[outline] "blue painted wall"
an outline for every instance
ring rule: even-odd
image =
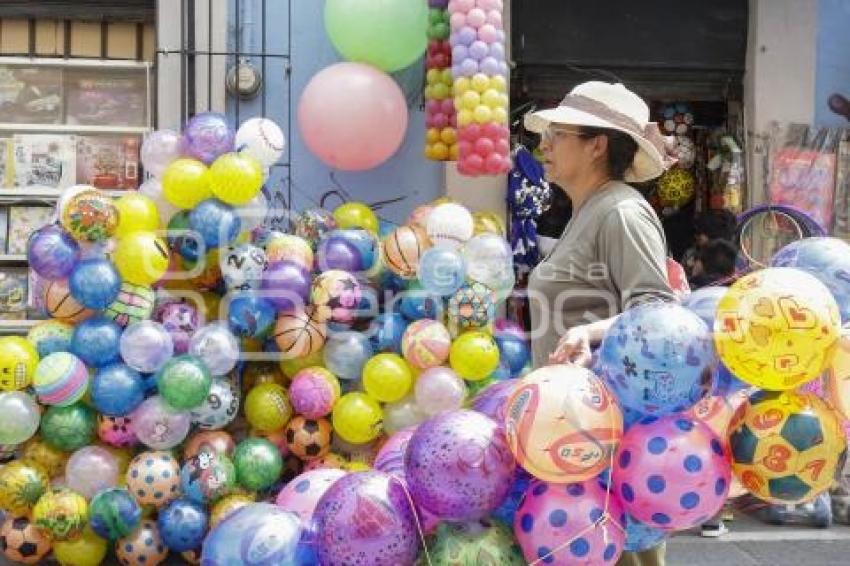
[[[330,175],[356,200],[362,200],[369,203],[406,195],[407,199],[397,204],[389,205],[379,212],[380,216],[396,223],[402,222],[414,207],[438,197],[443,193],[443,166],[426,160],[422,157],[425,126],[424,114],[420,109],[418,100],[412,104],[407,135],[403,146],[390,161],[375,169],[363,172],[334,172],[310,153],[301,139],[295,119],[300,94],[313,75],[325,67],[341,60],[324,32],[323,15],[324,2],[320,0],[266,0],[264,21],[262,11],[262,0],[231,0],[229,24],[231,28],[229,36],[234,46],[237,3],[242,8],[239,17],[242,36],[240,52],[263,52],[262,30],[265,25],[266,41],[265,52],[274,55],[288,55],[289,59],[266,56],[265,94],[253,100],[241,101],[237,107],[234,99],[228,99],[228,115],[235,121],[243,121],[249,117],[263,115],[263,96],[265,100],[265,115],[274,120],[287,132],[287,153],[281,165],[274,168],[271,185],[283,195],[292,193],[292,207],[297,211],[317,205],[320,195],[335,187]],[[420,82],[423,71],[421,64],[395,76],[407,92]],[[260,67],[262,58],[251,58],[254,64]],[[327,204],[332,208],[339,201],[329,200]],[[285,71],[288,63],[290,74]]]
[[[819,0],[818,5],[815,101],[815,121],[817,125],[838,126],[848,126],[848,120],[832,112],[827,105],[828,98],[835,93],[843,94],[850,101],[850,3],[846,0]]]

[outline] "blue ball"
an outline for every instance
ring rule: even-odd
[[[177,552],[183,552],[200,548],[204,540],[208,525],[208,516],[204,507],[183,497],[172,502],[159,512],[157,523],[163,543],[171,550]]]
[[[109,416],[125,416],[134,410],[145,399],[146,384],[141,374],[135,370],[122,363],[115,363],[99,369],[92,380],[91,395],[92,402],[98,411]]]
[[[404,317],[410,321],[414,321],[424,319],[439,319],[443,313],[443,303],[441,297],[422,289],[418,283],[413,283],[401,296],[399,303],[399,311]]]
[[[657,417],[684,411],[692,406],[709,392],[713,368],[717,362],[711,333],[706,325],[696,314],[676,304],[668,303],[647,303],[628,310],[619,316],[606,334],[600,348],[600,364],[606,383],[618,399],[622,408]]]
[[[174,214],[170,220],[167,227],[168,232],[167,241],[170,248],[178,252],[187,261],[194,262],[198,260],[201,246],[199,238],[191,232],[189,221],[189,210],[182,210]]]
[[[850,245],[842,240],[830,237],[818,237],[798,240],[782,248],[776,253],[771,262],[771,267],[791,267],[806,271],[818,279],[830,290],[837,302],[843,323],[850,321]]]
[[[120,356],[119,345],[122,329],[118,324],[111,320],[101,316],[96,316],[79,323],[75,328],[72,335],[70,351],[78,357],[89,366],[100,367],[119,361]]]
[[[293,565],[308,566],[315,563],[314,549],[319,546],[311,525],[303,525],[298,515],[269,503],[251,503],[233,513],[219,523],[210,532],[203,546],[203,564],[232,565],[242,564],[263,565]],[[310,530],[309,534],[304,532]]]
[[[83,260],[77,264],[71,273],[69,280],[70,293],[81,305],[94,310],[102,310],[115,301],[119,295],[121,284],[121,277],[111,262],[103,258],[93,258]]]
[[[518,466],[515,475],[511,488],[501,506],[492,513],[492,517],[508,526],[509,528],[513,528],[515,515],[521,504],[531,482],[534,478],[524,470]]]
[[[232,331],[240,337],[261,338],[267,335],[274,326],[277,313],[276,309],[270,301],[260,296],[255,292],[241,292],[234,297],[228,307],[228,323]]]
[[[728,287],[720,286],[714,287],[705,287],[694,291],[687,296],[682,301],[682,306],[690,310],[699,316],[705,322],[709,329],[713,329],[718,305],[720,301],[728,290]]]
[[[114,541],[131,533],[140,523],[142,516],[142,509],[134,497],[125,488],[111,488],[100,491],[93,497],[89,507],[89,521],[93,531],[99,536],[107,540]]]
[[[464,283],[466,275],[466,267],[463,257],[455,251],[443,248],[431,248],[422,255],[418,270],[419,279],[423,288],[440,296],[449,296],[455,293]]]
[[[385,313],[377,316],[370,325],[367,334],[374,351],[377,353],[384,352],[389,352],[401,354],[401,344],[404,332],[408,325],[406,319],[399,313]]]
[[[494,337],[500,351],[500,361],[505,361],[509,370],[510,377],[515,377],[519,376],[531,357],[530,347],[526,341],[515,335],[507,333],[503,333],[495,335]]]
[[[371,269],[374,265],[377,258],[378,248],[378,242],[374,235],[367,230],[357,229],[348,229],[344,230],[334,230],[327,234],[327,238],[338,238],[347,242],[359,251],[361,262],[361,270],[365,271]]]
[[[624,544],[624,551],[629,552],[641,552],[652,548],[660,544],[668,536],[665,531],[651,527],[634,519],[631,515],[626,514],[626,540]]]
[[[228,244],[236,238],[241,228],[241,220],[234,208],[216,199],[212,198],[200,202],[189,214],[189,227],[198,233],[208,249]]]
[[[352,331],[344,331],[330,334],[323,349],[323,358],[326,368],[342,380],[357,380],[361,375],[363,366],[374,354],[369,340],[363,333]]]

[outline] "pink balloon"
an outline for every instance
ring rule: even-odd
[[[503,19],[501,11],[492,9],[487,12],[487,23],[493,26],[497,29],[502,29],[503,25]]]
[[[468,12],[466,17],[468,25],[477,28],[481,27],[482,25],[486,23],[486,12],[482,9],[478,8],[474,8]]]
[[[408,126],[408,111],[405,97],[397,83],[388,75],[369,65],[345,62],[329,66],[315,75],[303,91],[298,108],[299,129],[308,148],[322,161],[336,169],[358,171],[372,169],[388,160],[401,146]]]
[[[451,15],[450,20],[450,25],[453,32],[467,25],[466,17],[465,13],[456,12]]]
[[[434,121],[433,119],[434,127],[441,129],[447,127],[449,122],[449,119],[447,115],[442,113],[438,113],[434,115]]]
[[[332,485],[346,474],[344,470],[332,468],[324,468],[305,472],[294,478],[278,493],[275,504],[283,509],[297,514],[304,524],[309,524],[319,500]]]
[[[429,114],[435,114],[440,111],[442,106],[441,101],[435,100],[428,100],[425,105],[426,112]]]
[[[488,174],[493,175],[497,175],[505,170],[505,163],[503,157],[495,153],[491,153],[485,160],[485,170]]]
[[[668,531],[686,529],[696,526],[716,514],[725,502],[731,480],[731,470],[728,449],[716,434],[704,423],[679,415],[671,415],[655,420],[647,419],[632,426],[623,438],[616,454],[613,471],[614,491],[621,499],[625,510],[638,520],[652,527]]]
[[[475,0],[454,0],[454,10],[457,12],[461,12],[465,13],[468,12],[475,7]]]
[[[436,128],[435,119],[437,115],[438,114],[433,114],[429,113],[427,114],[426,115],[426,127],[429,128]]]
[[[592,564],[601,566],[614,565],[622,553],[625,540],[625,515],[617,497],[606,498],[606,491],[594,477],[584,483],[551,484],[536,480],[530,484],[514,517],[514,532],[526,559],[530,562],[539,560],[541,564],[554,564],[558,566],[581,566]],[[607,521],[595,524],[606,513],[606,499],[608,504],[607,511]]]
[[[475,174],[479,174],[483,172],[484,168],[484,159],[478,155],[473,153],[467,156],[464,161],[470,172]]]
[[[491,24],[484,24],[479,28],[478,32],[478,36],[480,40],[488,44],[492,44],[498,42],[498,32],[496,28]]]
[[[414,391],[417,406],[425,413],[429,415],[435,415],[442,412],[456,410],[461,408],[467,392],[464,382],[454,371],[449,368],[440,366],[428,369],[419,376],[415,384]]]
[[[494,142],[490,139],[486,137],[482,137],[477,140],[474,145],[475,151],[477,154],[486,159],[495,151],[495,146]]]
[[[451,98],[447,98],[442,101],[441,100],[440,111],[448,115],[452,115],[455,111],[454,104],[453,100]]]

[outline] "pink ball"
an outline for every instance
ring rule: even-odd
[[[728,451],[723,442],[703,423],[678,415],[670,415],[659,419],[647,418],[634,425],[623,438],[616,454],[613,473],[614,487],[628,513],[650,526],[668,531],[689,529],[700,524],[716,514],[725,502],[730,487],[731,471]]]
[[[459,136],[461,140],[469,141],[470,142],[474,142],[482,136],[482,129],[480,125],[476,124],[471,124],[461,129]]]
[[[449,118],[446,114],[438,113],[433,116],[433,127],[439,128],[441,129],[447,127],[449,122]]]
[[[354,171],[367,170],[378,166],[390,158],[400,147],[408,127],[408,112],[406,99],[398,84],[388,75],[371,66],[359,63],[344,62],[332,65],[315,74],[302,93],[298,108],[298,124],[306,145],[322,161],[333,168]]]
[[[486,157],[484,167],[486,172],[491,175],[497,175],[501,173],[505,170],[505,162],[502,156],[495,153],[492,153]]]
[[[426,128],[435,128],[435,118],[436,114],[433,114],[427,113],[425,118],[426,122]]]
[[[442,412],[460,409],[463,405],[467,390],[463,381],[452,369],[445,367],[436,367],[424,371],[417,379],[414,389],[414,395],[418,408],[428,415],[435,415]]]
[[[429,114],[435,114],[441,111],[441,101],[432,99],[427,101],[425,105],[426,113]]]
[[[502,0],[477,0],[476,5],[484,10],[491,11],[496,10],[501,13],[503,10],[503,4]]]
[[[468,12],[475,7],[475,0],[454,0],[454,11],[464,13]]]
[[[495,149],[495,145],[493,141],[486,137],[482,137],[475,141],[474,145],[474,149],[477,154],[486,159],[493,153]]]
[[[605,513],[606,491],[595,478],[582,483],[562,484],[550,484],[536,480],[531,483],[514,517],[514,532],[527,561],[562,566],[596,565],[615,564],[622,553],[625,540],[624,530],[626,518],[621,505],[615,496],[608,500],[608,521],[591,528]]]
[[[451,15],[450,20],[451,31],[455,31],[467,25],[467,21],[465,13],[456,12]]]
[[[505,140],[499,139],[496,143],[496,147],[495,151],[499,154],[504,156],[510,154],[510,144]]]
[[[469,171],[473,174],[481,174],[484,170],[484,159],[478,155],[473,153],[467,156],[464,160],[465,164]]]
[[[475,28],[478,28],[486,23],[486,13],[483,9],[479,8],[474,8],[468,11],[466,18],[469,25]]]
[[[500,139],[501,135],[501,129],[499,124],[493,123],[487,123],[482,126],[482,135],[487,137],[494,141]]]
[[[340,469],[330,468],[324,468],[305,472],[295,477],[279,492],[275,501],[276,505],[299,516],[303,524],[309,524],[319,500],[336,481],[345,476],[348,473]]]
[[[468,155],[473,152],[473,143],[466,140],[460,140],[458,143],[458,151],[460,156],[464,156]]]
[[[336,378],[325,369],[317,367],[310,367],[300,371],[294,376],[289,389],[290,400],[296,413],[300,414],[309,419],[317,419],[326,416],[331,413],[334,404],[339,396],[339,392],[336,388]]]
[[[498,32],[496,28],[491,24],[484,24],[479,28],[478,32],[478,36],[480,40],[488,44],[492,44],[498,42]]]
[[[453,99],[449,98],[441,101],[440,106],[440,111],[447,115],[452,115],[455,111]]]
[[[109,445],[121,448],[126,447],[131,447],[137,444],[138,440],[135,433],[132,428],[130,417],[126,416],[122,417],[112,417],[99,415],[97,432],[100,439]]]
[[[449,114],[449,126],[453,128],[457,128],[457,118],[456,114],[453,112]]]
[[[501,11],[491,9],[487,11],[487,23],[493,26],[498,29],[502,29],[503,25],[503,17]]]

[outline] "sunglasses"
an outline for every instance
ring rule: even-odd
[[[556,139],[561,139],[569,136],[573,136],[585,139],[593,137],[575,128],[555,127],[550,125],[542,134],[542,141],[546,143],[551,144]]]

